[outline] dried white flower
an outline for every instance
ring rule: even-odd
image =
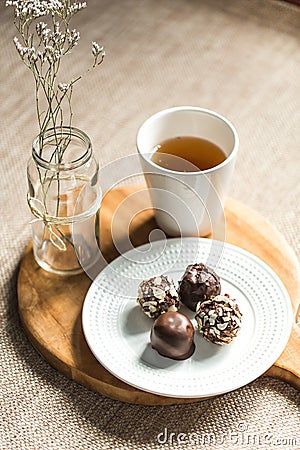
[[[95,42],[92,42],[92,54],[95,56],[99,55],[102,51],[103,53],[103,47],[99,47],[101,46],[97,43]]]
[[[59,22],[55,22],[54,27],[54,35],[56,36],[61,34],[60,31],[60,26]]]
[[[14,37],[13,41],[18,52],[21,58],[25,63],[28,67],[38,59],[37,53],[35,47],[29,47],[23,46],[20,42],[17,37]]]
[[[14,37],[13,41],[18,52],[22,59],[23,57],[26,53],[28,49],[27,48],[27,47],[22,46],[22,45],[17,37]]]
[[[37,35],[40,36],[42,35],[43,30],[47,28],[47,24],[44,22],[40,22],[36,24],[36,27]]]
[[[82,78],[82,74],[75,77],[68,83],[57,83],[61,58],[72,50],[78,43],[80,39],[80,32],[70,27],[70,23],[73,16],[88,6],[85,2],[70,0],[6,0],[6,6],[14,7],[14,22],[20,36],[14,38],[14,44],[21,59],[32,72],[35,80],[36,94],[36,109],[40,128],[41,150],[43,146],[43,137],[47,129],[71,123],[72,114],[71,99],[73,91],[73,85]],[[104,55],[103,47],[93,41],[92,48],[93,62],[86,72],[102,62]]]
[[[45,51],[49,53],[53,53],[54,51],[54,47],[50,45],[46,45],[45,47]]]
[[[58,86],[59,90],[64,93],[65,93],[69,90],[70,86],[70,83],[59,83]]]
[[[39,60],[40,60],[42,64],[46,61],[46,58],[44,52],[38,51],[37,55]]]
[[[94,62],[93,67],[95,67],[97,65],[101,64],[102,60],[103,61],[105,54],[104,48],[97,43],[93,41],[92,44],[92,54],[94,57]],[[101,58],[100,60],[98,59]]]
[[[77,45],[80,38],[80,33],[75,29],[74,29],[71,31],[67,29],[67,40],[69,43],[71,48],[72,47],[76,45]]]
[[[37,18],[44,16],[48,14],[60,14],[64,11],[65,6],[63,2],[58,0],[16,0],[14,1],[10,0],[6,0],[6,6],[13,6],[15,9],[15,17],[25,18],[29,20]]]
[[[76,2],[70,6],[67,11],[68,16],[69,15],[73,15],[85,8],[87,7],[87,3],[85,2]]]

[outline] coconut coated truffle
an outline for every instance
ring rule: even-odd
[[[215,344],[221,345],[230,344],[240,331],[241,325],[242,314],[235,299],[230,298],[228,294],[220,295],[210,298],[210,299],[198,304],[198,305],[195,317],[198,325],[198,329],[205,339]]]
[[[140,305],[144,313],[151,318],[157,319],[160,315],[172,310],[174,312],[178,310],[180,305],[178,294],[173,281],[170,281],[165,275],[161,275],[144,280],[139,284],[137,301]]]

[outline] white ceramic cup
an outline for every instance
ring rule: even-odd
[[[158,112],[146,120],[138,130],[137,139],[137,148],[145,178],[149,189],[157,223],[161,229],[171,236],[205,236],[212,233],[224,216],[224,201],[233,171],[238,149],[239,142],[237,133],[233,125],[225,118],[216,112],[196,107],[182,106],[171,108]],[[170,170],[155,164],[151,159],[157,145],[167,139],[180,136],[191,136],[203,138],[216,144],[222,149],[226,156],[225,162],[204,171],[182,172]]]

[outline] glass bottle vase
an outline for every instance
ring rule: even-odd
[[[60,127],[47,130],[43,136],[38,136],[33,140],[32,154],[27,167],[27,172],[29,189],[27,198],[29,206],[33,215],[32,225],[33,249],[35,259],[42,268],[50,272],[62,275],[71,275],[79,273],[93,266],[97,260],[99,250],[95,232],[97,214],[101,201],[101,193],[99,181],[99,166],[93,154],[90,138],[82,131],[73,127]]]

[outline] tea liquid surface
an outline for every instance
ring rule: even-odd
[[[168,139],[163,141],[155,147],[155,151],[152,156],[151,159],[155,164],[173,171],[188,172],[193,172],[206,170],[221,164],[226,158],[226,156],[222,149],[215,144],[205,139],[191,136],[179,136],[177,137]]]

